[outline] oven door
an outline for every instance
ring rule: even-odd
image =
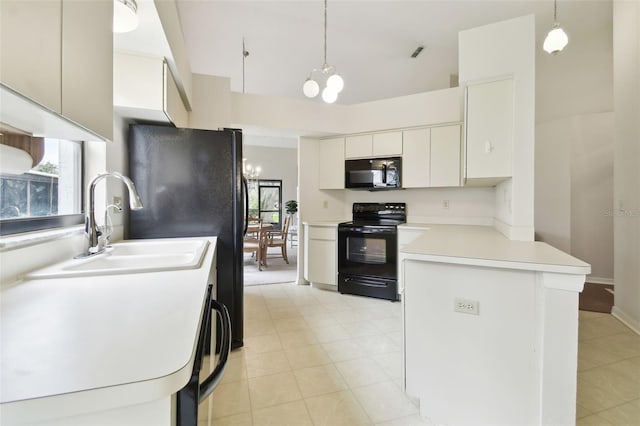
[[[397,232],[395,227],[391,226],[385,227],[371,226],[339,225],[338,230],[338,270],[340,274],[373,276],[383,278],[396,279],[397,249]]]

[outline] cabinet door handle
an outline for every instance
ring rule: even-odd
[[[222,378],[226,367],[230,350],[231,340],[231,324],[228,310],[225,305],[215,300],[211,300],[211,309],[220,317],[221,321],[222,336],[221,340],[222,344],[218,361],[212,373],[204,380],[200,386],[199,399],[199,403],[202,403],[211,393],[216,387]],[[212,327],[215,327],[215,321],[211,320]]]

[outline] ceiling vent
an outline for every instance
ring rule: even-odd
[[[422,52],[424,48],[423,46],[420,46],[415,49],[415,51],[411,54],[411,58],[415,58]]]

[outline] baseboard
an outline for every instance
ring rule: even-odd
[[[611,314],[619,320],[637,334],[640,335],[640,322],[636,321],[624,312],[617,307],[613,306]]]
[[[610,285],[614,285],[614,282],[613,278],[606,278],[587,275],[586,280],[586,282],[595,284]]]

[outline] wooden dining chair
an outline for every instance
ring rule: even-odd
[[[267,267],[266,254],[266,244],[268,233],[268,231],[262,227],[262,222],[260,222],[255,236],[251,235],[246,236],[243,240],[243,251],[247,253],[252,253],[258,265],[258,270],[262,272],[262,266]]]
[[[281,250],[281,255],[286,263],[289,264],[287,253],[287,236],[289,229],[292,215],[286,216],[281,230],[268,231],[267,234],[265,250],[265,259],[269,247],[279,247]]]

